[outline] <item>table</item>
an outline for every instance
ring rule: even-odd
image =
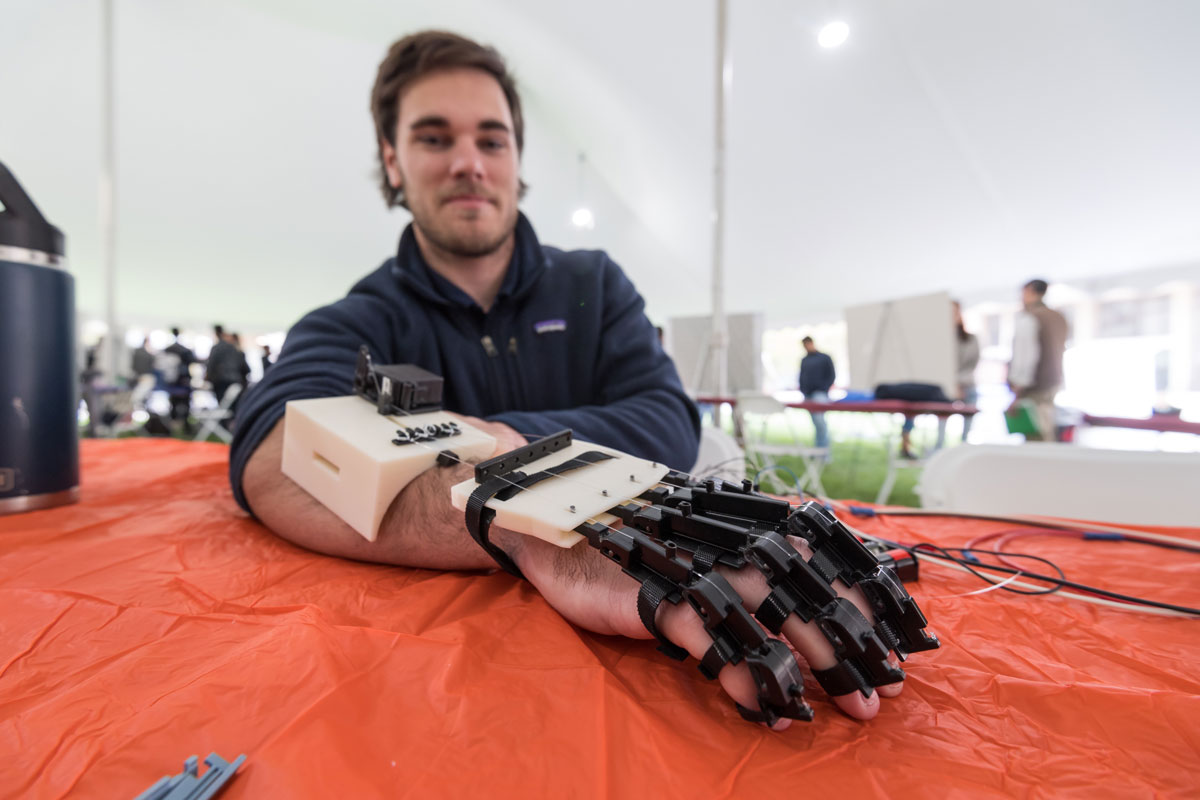
[[[876,414],[933,415],[942,420],[954,415],[972,416],[978,412],[978,407],[959,401],[943,402],[887,400],[818,402],[809,400],[784,402],[785,407],[816,412],[847,412]],[[886,446],[888,457],[887,471],[876,499],[879,504],[886,503],[894,486],[899,469],[920,466],[922,461],[899,458],[889,440]],[[700,395],[695,398],[696,402],[716,405],[729,404],[734,408],[735,436],[740,443],[744,439],[739,416],[736,412],[737,397],[710,395]],[[814,467],[812,460],[804,457],[805,471],[812,471]]]
[[[897,400],[846,401],[817,402],[805,400],[782,403],[787,407],[811,411],[824,412],[839,411],[865,413],[897,413],[909,415],[934,415],[940,417],[946,417],[958,415],[973,415],[978,413],[978,408],[960,401],[946,402],[921,402]],[[719,405],[728,404],[736,408],[738,398],[729,396],[709,395],[699,395],[694,398],[696,403]]]
[[[224,445],[129,438],[82,441],[82,503],[0,519],[0,797],[133,797],[192,754],[249,757],[221,798],[412,797],[731,798],[1124,797],[1188,797],[1200,786],[1200,649],[1197,622],[996,592],[965,597],[981,584],[957,573],[926,569],[912,589],[944,647],[909,660],[906,690],[865,725],[841,716],[814,684],[807,690],[817,718],[778,735],[743,721],[713,682],[657,653],[653,643],[589,634],[568,624],[529,587],[507,574],[446,573],[349,562],[313,554],[279,540],[235,507],[228,485]],[[1137,545],[1044,538],[1023,540],[1020,547],[1064,563],[1071,578],[1200,607],[1197,557]],[[1011,524],[878,517],[860,523],[880,535],[952,545]],[[1200,542],[1200,530],[1173,532]]]
[[[1083,418],[1084,424],[1101,427],[1115,427],[1164,432],[1173,432],[1188,433],[1200,435],[1200,422],[1191,422],[1182,420],[1178,416],[1164,415],[1158,415],[1147,418],[1131,418],[1096,416],[1084,413]]]

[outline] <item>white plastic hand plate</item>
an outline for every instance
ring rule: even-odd
[[[494,498],[485,505],[497,512],[492,524],[539,538],[562,547],[571,547],[583,537],[572,529],[589,520],[611,525],[615,518],[605,512],[655,486],[669,470],[666,466],[631,456],[614,449],[586,442],[574,441],[569,447],[521,468],[521,472],[529,475],[566,461],[588,451],[600,451],[614,455],[613,459],[588,465],[542,481],[505,501]],[[465,510],[468,499],[477,486],[473,479],[452,486],[452,502],[455,508]]]

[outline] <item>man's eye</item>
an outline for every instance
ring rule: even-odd
[[[483,150],[502,150],[507,146],[507,142],[505,140],[497,138],[494,139],[490,138],[482,141],[480,145]]]
[[[444,147],[448,142],[448,137],[435,134],[423,134],[415,138],[421,144],[436,147]]]

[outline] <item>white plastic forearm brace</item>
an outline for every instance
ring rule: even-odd
[[[378,414],[374,405],[355,395],[339,397],[299,400],[287,402],[281,471],[368,540],[375,541],[383,517],[394,498],[418,475],[434,466],[440,451],[450,450],[461,460],[478,460],[493,455],[496,439],[443,411],[404,416]],[[457,436],[402,445],[392,444],[398,429],[441,424],[456,421],[461,431]]]

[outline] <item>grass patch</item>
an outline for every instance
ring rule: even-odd
[[[875,503],[887,473],[890,449],[899,449],[899,415],[830,413],[826,415],[832,441],[830,461],[821,472],[821,481],[829,497]],[[797,442],[804,447],[813,447],[814,431],[808,413],[791,411],[782,417],[771,417],[764,430],[760,421],[750,420],[746,431],[751,437],[782,445]],[[920,499],[915,491],[922,469],[919,465],[902,465],[898,469],[887,504],[920,507]],[[919,453],[929,454],[934,447],[937,433],[936,419],[921,415],[913,435],[913,447]],[[761,476],[763,490],[784,493],[796,493],[794,484],[786,473],[780,472]],[[799,456],[773,456],[774,462],[803,477],[803,463]],[[952,427],[947,438],[947,446],[958,444],[957,431]],[[732,435],[732,423],[725,414],[725,430]],[[747,477],[753,477],[753,466],[747,464]]]
[[[831,448],[832,457],[821,473],[821,481],[829,498],[875,502],[886,475],[888,458],[884,443],[879,441],[861,440],[834,442]],[[899,468],[888,504],[916,507],[920,506],[919,498],[914,490],[921,471],[919,467]],[[767,491],[793,494],[796,489],[785,472],[762,476],[762,488]],[[803,476],[804,467],[799,457],[777,456],[777,463],[791,470],[798,476]]]

